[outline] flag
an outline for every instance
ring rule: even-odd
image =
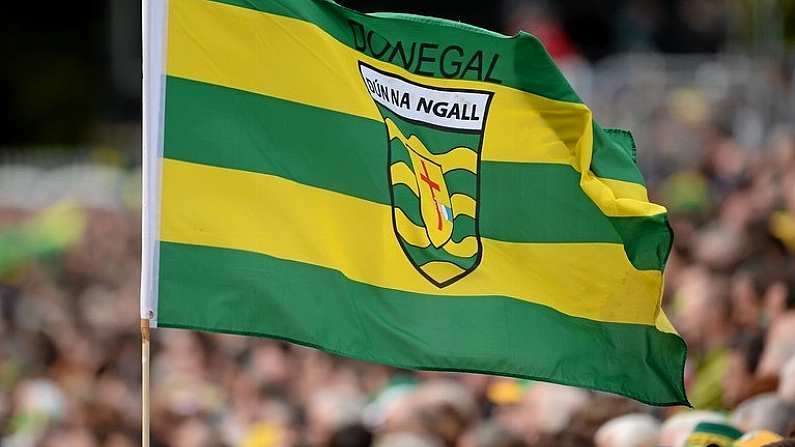
[[[665,208],[650,202],[635,157],[634,141],[627,131],[600,128],[535,37],[522,33],[511,38],[457,22],[404,14],[361,14],[324,0],[250,1],[151,0],[145,36],[145,74],[142,314],[152,325],[278,338],[345,356],[407,368],[485,373],[548,381],[612,392],[655,405],[687,404],[682,378],[686,347],[661,310],[663,271],[672,239]]]

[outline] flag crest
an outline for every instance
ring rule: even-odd
[[[478,233],[477,216],[479,188],[479,163],[490,93],[482,91],[441,89],[410,82],[396,75],[377,70],[360,62],[363,85],[373,99],[386,127],[387,165],[394,231],[408,261],[431,283],[441,288],[460,280],[475,269],[480,261],[482,249]]]

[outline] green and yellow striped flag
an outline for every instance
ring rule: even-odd
[[[142,315],[154,325],[280,338],[346,356],[409,368],[487,373],[543,380],[613,392],[655,405],[687,404],[682,377],[686,347],[661,310],[662,274],[672,239],[664,207],[650,203],[634,157],[634,144],[628,132],[600,128],[536,39],[528,34],[507,37],[460,23],[404,14],[361,14],[323,0],[150,0],[145,29],[145,75],[144,262],[142,280]]]

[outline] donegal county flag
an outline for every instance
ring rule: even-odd
[[[141,315],[157,326],[274,337],[361,359],[408,368],[488,373],[550,381],[618,393],[655,405],[687,404],[682,378],[686,347],[661,310],[662,274],[672,240],[665,209],[648,201],[629,132],[600,128],[536,39],[526,34],[508,37],[456,22],[402,14],[360,14],[325,0],[150,0],[145,28],[144,247]]]

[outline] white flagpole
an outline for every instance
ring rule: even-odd
[[[162,150],[165,78],[164,72],[165,40],[167,13],[167,0],[143,0],[142,5],[142,191],[141,202],[142,246],[140,318],[149,320],[149,327],[156,328],[158,250],[160,207],[160,164],[162,160]]]

